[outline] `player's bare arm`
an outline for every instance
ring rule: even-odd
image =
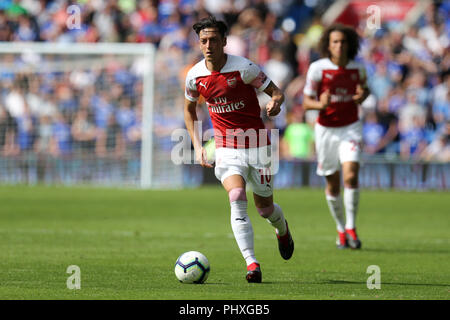
[[[331,100],[331,95],[328,89],[320,95],[319,100],[312,96],[305,95],[304,98],[303,107],[304,105],[305,110],[323,110],[327,108],[330,104]]]
[[[284,101],[285,98],[283,92],[271,81],[267,87],[264,91],[267,94],[272,97],[272,98],[266,106],[267,115],[270,116],[275,116],[279,114],[281,110],[281,106]]]
[[[188,131],[192,141],[195,151],[197,161],[204,167],[212,168],[213,166],[207,162],[206,150],[202,146],[202,140],[199,134],[195,128],[195,123],[198,119],[196,111],[197,103],[196,101],[192,101],[185,99],[184,113],[184,117],[186,128]]]
[[[370,92],[370,91],[367,86],[357,85],[356,89],[356,93],[352,98],[355,103],[359,105],[360,104],[369,96]]]

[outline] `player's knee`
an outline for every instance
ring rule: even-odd
[[[258,213],[264,218],[268,218],[273,213],[274,209],[274,205],[272,204],[267,207],[260,208],[258,207],[256,208]]]
[[[332,196],[336,197],[339,196],[340,192],[340,185],[338,184],[327,184],[326,190],[326,194]]]
[[[347,188],[357,188],[358,186],[358,176],[359,175],[351,173],[353,174],[350,174],[344,178],[344,186]]]
[[[327,176],[326,177],[326,193],[329,195],[334,196],[338,196],[340,193],[341,176],[339,171],[336,172],[331,175]]]
[[[234,202],[235,201],[247,201],[246,193],[244,188],[234,188],[230,190],[228,194],[230,203]]]

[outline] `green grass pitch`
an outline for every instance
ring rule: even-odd
[[[225,192],[219,187],[170,191],[156,191],[85,188],[2,186],[0,190],[0,299],[137,299],[166,300],[183,299],[206,300],[227,299],[255,300],[276,299],[290,300],[329,299],[438,299],[450,299],[450,205],[448,192],[406,192],[362,190],[359,213],[357,221],[363,248],[358,251],[347,250],[341,251],[335,248],[336,230],[325,203],[322,189],[276,190],[275,201],[281,205],[289,222],[296,248],[292,260],[284,261],[279,255],[274,231],[268,223],[257,214],[249,192],[249,214],[255,231],[255,250],[263,271],[263,284],[248,284],[245,279],[245,265],[231,232],[228,201]],[[174,264],[179,254],[192,250],[200,251],[208,257],[212,271],[204,285],[179,284],[174,274]],[[68,290],[66,282],[70,274],[66,273],[69,265],[79,266],[81,273],[81,290]],[[372,264],[380,267],[381,289],[367,289],[367,280],[371,275],[366,270]]]

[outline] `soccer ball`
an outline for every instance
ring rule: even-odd
[[[200,284],[206,281],[208,277],[210,271],[210,267],[208,259],[201,253],[196,251],[190,251],[184,253],[180,255],[175,264],[175,274],[178,280],[183,283],[193,283]]]

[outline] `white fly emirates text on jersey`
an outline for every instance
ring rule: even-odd
[[[216,113],[224,113],[231,112],[242,109],[246,106],[245,105],[244,100],[240,100],[239,102],[234,102],[228,103],[228,101],[227,97],[213,97],[215,104],[213,105],[207,102],[208,108],[210,108],[211,112]]]
[[[348,90],[345,88],[336,88],[336,94],[331,94],[331,103],[344,102],[348,102],[352,101],[353,97],[351,94],[348,94]]]

